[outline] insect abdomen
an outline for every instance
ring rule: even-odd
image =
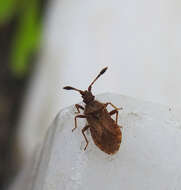
[[[112,133],[106,129],[102,130],[102,134],[100,135],[98,135],[97,130],[93,127],[90,128],[91,134],[95,144],[103,151],[109,154],[113,154],[118,151],[121,143],[122,138],[122,134],[120,128],[118,127],[113,130],[116,130],[116,135]]]

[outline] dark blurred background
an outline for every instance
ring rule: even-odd
[[[33,0],[29,1],[21,0],[8,0],[4,1],[0,1],[0,189],[2,190],[6,188],[8,183],[10,182],[17,173],[19,168],[21,167],[21,161],[22,157],[21,153],[21,149],[18,144],[16,136],[17,130],[17,122],[27,82],[32,73],[34,64],[41,40],[43,16],[46,8],[47,0]]]

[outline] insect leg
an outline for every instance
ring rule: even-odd
[[[77,127],[77,118],[86,118],[88,116],[84,115],[77,115],[77,117],[76,115],[74,119],[75,123],[75,127],[72,129],[72,133]]]
[[[84,151],[85,151],[87,147],[89,142],[88,141],[86,136],[84,132],[91,126],[89,125],[85,126],[82,130],[82,133],[84,137],[86,142],[86,147],[85,145]]]
[[[110,105],[115,109],[108,113],[111,115],[116,114],[116,123],[117,125],[118,117],[118,111],[124,108],[118,108],[110,102],[107,102],[105,105],[106,108],[109,104]]]
[[[105,107],[108,107],[106,106],[111,105],[114,109],[119,110],[124,109],[122,108],[118,108],[110,102],[106,102],[108,103],[105,103]]]
[[[75,104],[75,106],[77,110],[78,111],[74,113],[76,114],[80,113],[80,109],[84,110],[84,107],[78,104]]]
[[[116,109],[113,110],[108,113],[111,115],[117,114],[116,115],[116,125],[118,121],[118,110]]]

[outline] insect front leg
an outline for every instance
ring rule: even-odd
[[[72,129],[72,133],[77,127],[77,118],[87,118],[87,116],[85,115],[77,115],[77,117],[76,115],[74,119],[75,123],[75,127]]]
[[[86,142],[86,147],[85,145],[84,151],[85,151],[87,147],[89,142],[88,141],[86,136],[84,132],[89,128],[90,128],[90,125],[85,126],[82,130],[82,133]]]
[[[84,107],[78,104],[75,104],[75,106],[77,110],[78,111],[74,113],[76,114],[80,113],[80,109],[84,110]]]

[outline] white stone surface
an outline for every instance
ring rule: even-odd
[[[119,151],[114,155],[110,156],[100,150],[93,142],[91,138],[90,132],[86,132],[90,143],[86,151],[82,151],[85,144],[81,131],[86,122],[85,119],[79,119],[78,128],[72,133],[71,129],[74,127],[75,108],[72,106],[62,110],[57,116],[48,131],[47,137],[45,138],[44,143],[35,177],[33,183],[32,190],[90,190],[94,189],[115,190],[121,189],[132,190],[181,190],[181,125],[180,108],[173,108],[149,102],[145,102],[125,96],[113,94],[104,94],[97,96],[98,100],[104,102],[111,102],[118,107],[123,107],[119,114],[119,125],[123,126],[123,140]]]

